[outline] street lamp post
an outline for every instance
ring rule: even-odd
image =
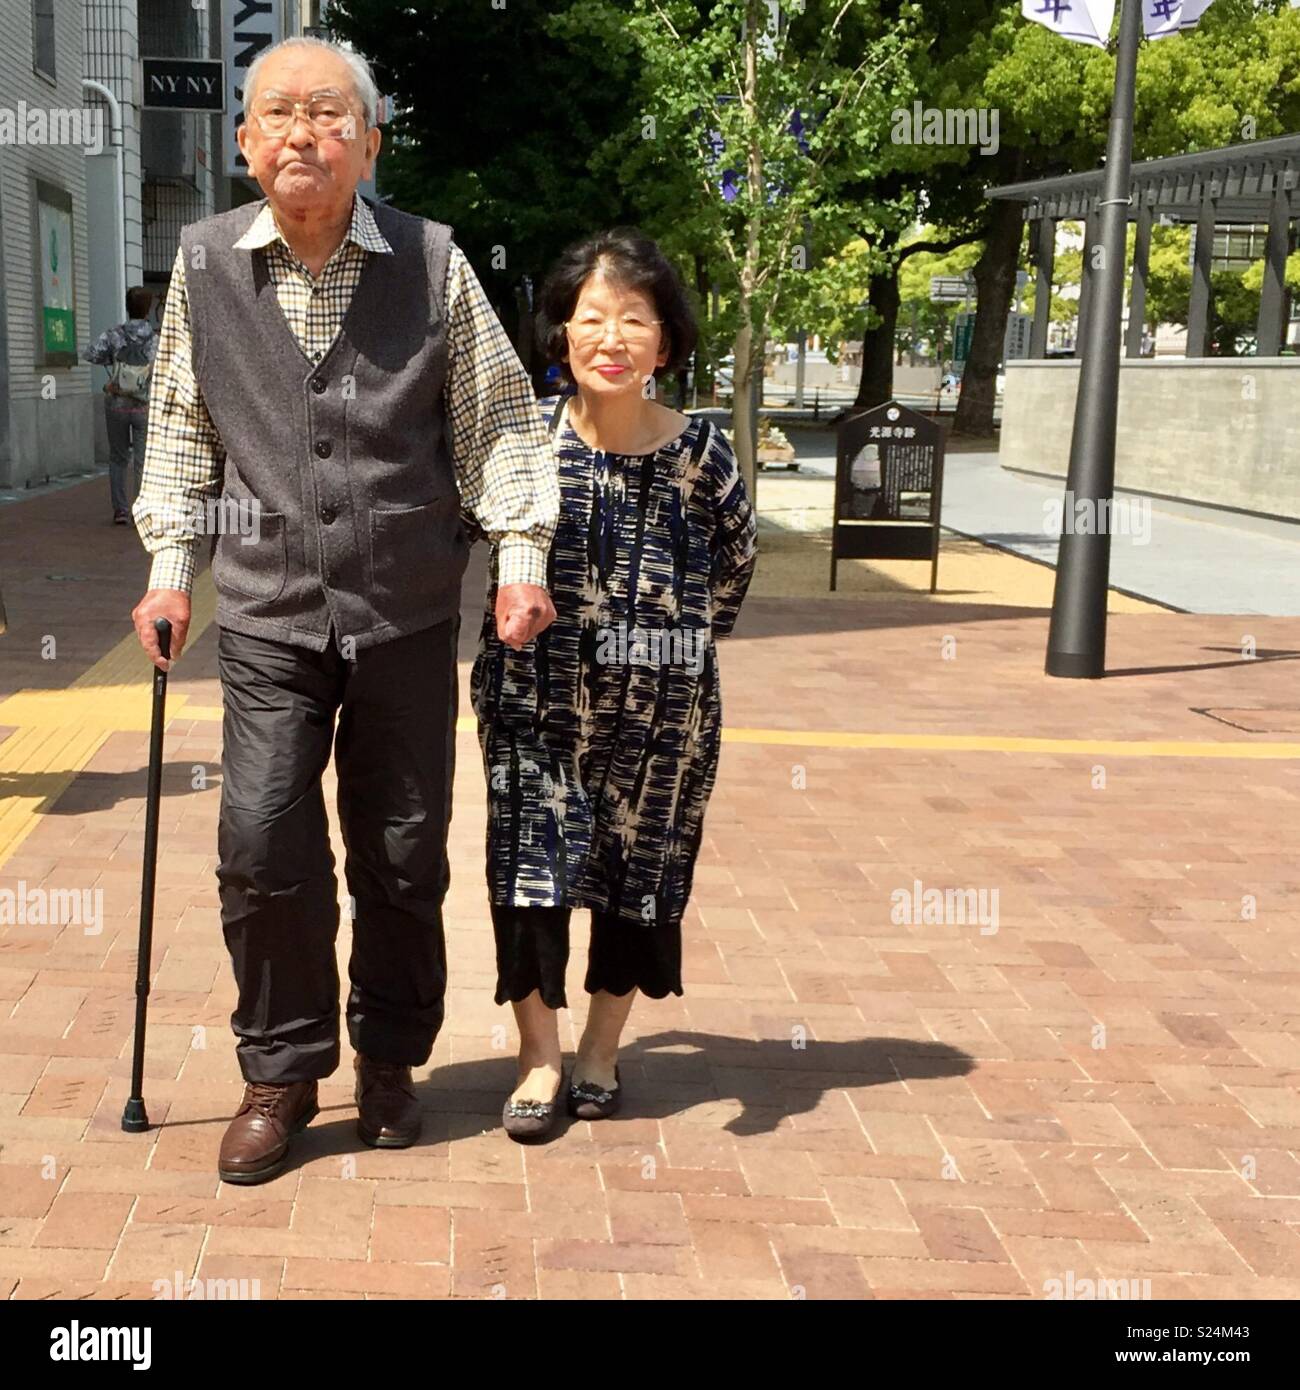
[[[1122,310],[1137,55],[1142,18],[1141,0],[1124,0],[1121,14],[1115,86],[1108,137],[1102,196],[1098,204],[1100,263],[1094,266],[1091,300],[1080,343],[1081,360],[1045,671],[1053,677],[1098,678],[1104,675],[1110,540],[1109,520],[1113,495]],[[1081,501],[1096,523],[1081,531],[1073,528],[1075,509]],[[1091,257],[1094,248],[1085,245],[1084,254]]]

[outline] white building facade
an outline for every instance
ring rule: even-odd
[[[102,400],[103,369],[80,363],[77,355],[105,329],[125,319],[124,290],[137,284],[164,291],[184,224],[262,196],[257,185],[229,163],[230,137],[238,117],[237,78],[259,51],[284,37],[320,29],[323,0],[0,0],[0,488],[21,489],[108,463]],[[144,88],[141,59],[225,60],[226,112],[154,109]]]
[[[76,363],[76,354],[91,326],[86,181],[87,149],[94,149],[96,133],[81,84],[84,68],[84,16],[79,5],[60,0],[6,0],[0,7],[0,486],[21,486],[29,477],[85,470],[94,457],[90,367]]]

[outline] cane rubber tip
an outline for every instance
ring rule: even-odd
[[[125,1106],[121,1123],[121,1127],[124,1132],[133,1133],[148,1131],[149,1124],[143,1100],[129,1099]]]

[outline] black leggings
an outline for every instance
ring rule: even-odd
[[[593,909],[585,988],[590,995],[602,990],[619,997],[635,989],[652,998],[663,998],[669,993],[681,995],[681,923],[636,922]],[[569,951],[570,907],[519,907],[491,904],[498,972],[495,1003],[519,1002],[538,989],[544,1004],[553,1009],[566,1007],[565,976]]]

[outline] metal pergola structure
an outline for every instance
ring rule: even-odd
[[[1285,263],[1291,246],[1291,220],[1298,210],[1296,190],[1300,177],[1300,133],[1134,164],[1130,174],[1128,220],[1137,222],[1125,356],[1140,357],[1152,225],[1163,216],[1197,225],[1185,356],[1206,356],[1211,300],[1210,273],[1215,225],[1267,225],[1265,269],[1257,327],[1257,356],[1277,356],[1283,346],[1286,323]],[[1085,246],[1096,246],[1104,170],[1097,170],[986,189],[986,197],[1023,203],[1030,226],[1032,260],[1036,268],[1036,301],[1030,341],[1030,358],[1043,358],[1046,350],[1057,222],[1066,219],[1086,221]],[[1080,294],[1080,340],[1091,297],[1092,265],[1086,255]]]

